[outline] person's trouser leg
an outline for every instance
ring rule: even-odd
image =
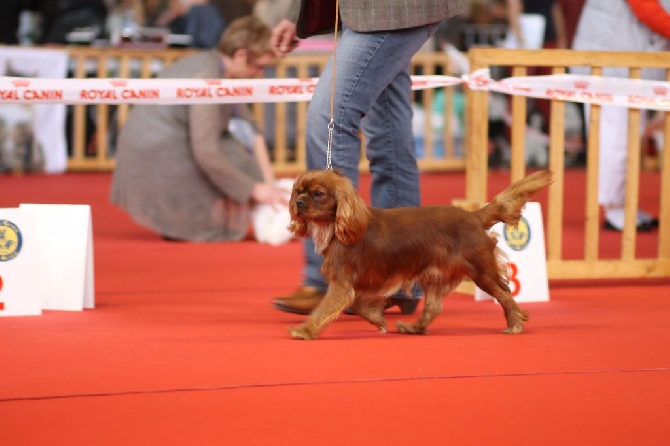
[[[372,176],[371,191],[371,204],[376,207],[387,208],[403,206],[420,206],[419,179],[412,128],[411,83],[409,67],[399,73],[393,81],[381,94],[362,123],[366,141],[366,155],[370,163],[370,172]]]
[[[366,139],[366,155],[370,163],[370,170],[372,178],[371,189],[371,204],[376,207],[387,208],[420,205],[419,176],[412,127],[411,84],[409,65],[406,69],[401,71],[391,84],[384,90],[362,122],[363,129]],[[411,291],[415,298],[423,293],[418,286]],[[400,291],[397,296],[404,297],[406,292]]]
[[[366,130],[371,131],[372,145],[368,147],[373,183],[373,205],[388,207],[418,204],[418,178],[411,129],[410,85],[408,81],[408,68],[412,57],[434,32],[439,23],[404,30],[372,33],[358,33],[348,29],[344,31],[336,49],[337,58],[334,109],[334,129],[332,155],[332,164],[358,186],[358,167],[360,159],[360,139],[361,121],[365,115],[370,115]],[[331,59],[322,73],[309,106],[306,125],[307,169],[324,169],[326,165],[327,142],[333,66]],[[304,285],[317,287],[325,291],[327,284],[320,272],[322,257],[314,252],[314,243],[309,239],[305,241],[306,261]],[[393,127],[383,120],[404,124]],[[404,95],[399,92],[404,89],[408,92]]]
[[[623,207],[625,196],[626,167],[628,140],[628,109],[624,107],[608,106],[601,106],[600,129],[599,174],[599,203],[605,207]]]
[[[625,215],[624,211],[627,175],[626,169],[628,152],[628,121],[629,109],[624,107],[602,105],[600,119],[599,172],[598,201],[605,211],[606,223],[619,230],[623,228]],[[638,210],[637,215],[638,230],[640,224],[649,224],[655,219],[644,211]],[[590,106],[586,104],[585,109],[586,120],[588,121],[590,113]],[[644,118],[640,124],[644,126]]]

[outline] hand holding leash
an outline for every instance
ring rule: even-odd
[[[298,44],[298,40],[296,36],[296,25],[290,21],[283,19],[273,30],[271,40],[272,47],[278,57],[282,57],[296,48]]]

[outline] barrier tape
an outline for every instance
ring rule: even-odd
[[[612,105],[643,109],[658,110],[670,110],[670,82],[570,74],[515,77],[508,78],[498,81],[492,80],[487,69],[475,71],[472,75],[463,76],[463,80],[470,89],[477,90],[487,90],[507,94],[546,99],[552,99],[602,105]]]
[[[0,77],[0,103],[30,103],[37,104],[54,103],[77,104],[200,104],[297,102],[310,100],[319,78],[295,79],[115,79],[111,78],[61,79]],[[452,86],[463,84],[472,90],[480,90],[545,99],[553,99],[603,105],[614,105],[645,109],[670,111],[670,82],[567,74],[559,75],[512,77],[497,81],[491,78],[488,69],[482,69],[461,78],[446,76],[412,76],[412,89],[417,90]]]
[[[319,78],[295,79],[116,79],[110,78],[60,79],[0,77],[0,103],[26,103],[39,104],[54,103],[77,104],[120,104],[124,103],[143,104],[213,104],[230,103],[297,102],[310,100],[317,82]],[[456,85],[461,83],[461,79],[445,76],[412,76],[413,89],[425,89]]]

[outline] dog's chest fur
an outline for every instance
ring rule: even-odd
[[[332,223],[324,223],[320,224],[319,222],[311,221],[308,224],[308,229],[311,237],[315,244],[315,251],[320,254],[323,254],[325,250],[328,246],[333,237],[334,233],[334,228]]]

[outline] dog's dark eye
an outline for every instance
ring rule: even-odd
[[[314,190],[314,196],[317,197],[321,197],[325,195],[325,193],[324,192],[320,190],[316,190],[315,192]]]

